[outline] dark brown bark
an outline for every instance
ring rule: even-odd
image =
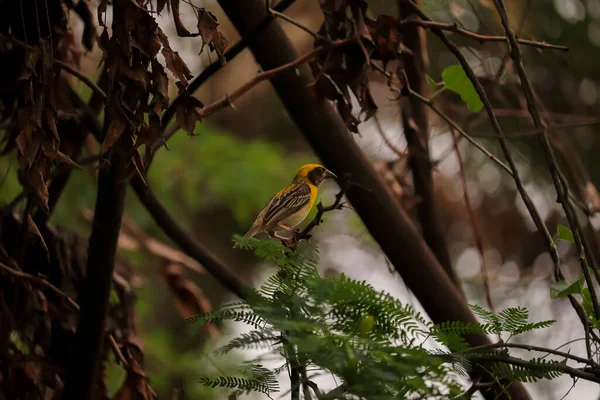
[[[412,172],[415,194],[421,198],[417,206],[417,212],[424,239],[453,282],[460,288],[460,282],[453,269],[448,250],[445,236],[438,215],[434,190],[432,171],[433,164],[430,157],[429,144],[429,128],[426,105],[413,97],[405,97],[400,100],[403,131],[407,141],[409,156],[408,162]],[[428,64],[425,31],[415,24],[403,26],[403,44],[415,53],[413,55],[407,54],[402,63],[408,81],[412,90],[427,98],[429,91],[424,79]],[[406,6],[403,0],[398,1],[400,19],[404,19],[414,14]]]
[[[76,352],[69,367],[63,400],[91,400],[102,351],[102,347],[105,337],[105,326],[122,218],[124,213],[127,182],[126,177],[126,170],[133,146],[131,125],[125,125],[118,140],[107,154],[110,162],[108,167],[99,170],[97,196],[88,250],[85,278],[80,296],[80,310],[77,328],[77,337]],[[118,0],[113,3],[113,35],[124,37],[123,31],[127,29],[126,10],[127,5],[126,0]],[[108,100],[105,117],[103,136],[110,125],[111,118],[118,118],[119,109],[113,104],[122,100],[113,94]]]
[[[293,71],[288,71],[277,76],[271,82],[290,115],[326,166],[340,176],[350,174],[352,179],[369,190],[356,187],[349,188],[347,196],[367,228],[434,322],[457,321],[476,322],[464,299],[425,242],[408,216],[350,135],[341,119],[328,104],[316,98],[308,85],[312,82],[309,69],[305,66]],[[257,61],[265,71],[292,61],[298,56],[282,30],[277,24],[272,24],[262,33],[251,47]],[[265,16],[265,3],[261,0],[249,0],[242,2],[230,0],[218,0],[221,6],[243,37]],[[506,389],[514,399],[530,399],[522,384],[513,383]],[[467,339],[474,346],[491,343],[485,336],[472,336]],[[487,399],[503,398],[498,387],[485,393]],[[476,369],[473,378],[489,381],[490,377]]]
[[[151,215],[157,224],[167,235],[175,243],[188,255],[197,261],[227,289],[243,299],[247,298],[249,288],[243,284],[231,270],[207,249],[202,246],[193,239],[191,235],[181,228],[156,198],[150,189],[146,187],[140,176],[137,176],[131,180],[131,185],[139,199]]]
[[[77,351],[70,367],[63,399],[68,400],[87,400],[91,398],[92,387],[95,377],[105,331],[105,322],[116,254],[117,246],[124,206],[126,187],[125,174],[126,158],[119,152],[115,151],[110,160],[112,164],[108,168],[100,170],[99,175],[97,197],[91,237],[90,235],[86,274],[81,295],[81,310],[77,328]]]

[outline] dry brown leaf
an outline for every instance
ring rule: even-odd
[[[50,168],[50,163],[46,157],[40,157],[36,163],[28,170],[19,170],[19,179],[22,185],[30,189],[34,197],[33,197],[35,205],[39,208],[46,211],[48,210],[48,200],[49,196],[48,189],[45,182],[45,176],[47,176]]]
[[[198,13],[198,19],[197,26],[198,30],[203,42],[200,50],[198,54],[201,54],[207,44],[213,41],[213,37],[217,31],[217,28],[219,25],[215,16],[211,12],[207,11],[203,8],[201,8]]]
[[[384,62],[392,60],[397,58],[397,52],[401,43],[402,37],[397,18],[384,15],[379,15],[376,21],[367,19],[366,22],[369,28],[379,56]]]
[[[188,93],[181,83],[178,83],[179,89],[179,93],[181,100],[176,109],[176,121],[190,136],[194,136],[194,131],[196,122],[201,120],[200,115],[196,109],[204,107],[204,104],[199,100]]]
[[[135,66],[131,66],[124,60],[120,58],[119,67],[119,72],[123,74],[136,83],[140,85],[144,92],[149,85],[151,78],[149,73],[143,65],[139,64],[135,64]]]
[[[177,34],[181,37],[187,37],[191,36],[190,32],[184,27],[182,22],[180,18],[180,13],[179,8],[180,0],[169,0],[171,7]]]
[[[34,132],[34,127],[32,123],[28,123],[21,131],[16,140],[17,145],[22,156],[24,164],[20,164],[26,168],[30,168],[34,163],[41,145],[41,137],[40,132]]]
[[[62,152],[59,150],[54,151],[50,150],[44,150],[44,154],[45,156],[58,162],[67,164],[79,169],[83,169],[82,167],[73,160],[66,154]]]
[[[38,47],[33,48],[35,49],[27,50],[26,54],[25,63],[25,67],[22,71],[21,75],[16,80],[26,80],[31,78],[31,76],[36,74],[36,65],[41,55],[41,53]]]
[[[127,168],[126,175],[126,179],[129,180],[136,174],[141,178],[146,188],[148,185],[144,177],[143,170],[144,172],[144,164],[140,154],[138,150],[134,150],[132,155],[131,162]]]
[[[55,117],[54,113],[50,110],[46,109],[44,113],[46,123],[54,138],[57,142],[60,142],[60,138],[57,130]]]
[[[48,258],[48,261],[50,256],[49,250],[41,233],[38,228],[36,224],[33,220],[30,214],[27,213],[26,221],[27,227],[28,232],[33,235],[36,236],[39,240],[43,248],[47,258]]]
[[[162,65],[156,61],[153,61],[152,65],[152,69],[153,93],[158,96],[160,99],[159,105],[160,103],[164,110],[169,104],[168,85],[168,78]],[[160,115],[162,108],[160,111],[156,110],[153,110],[155,113]]]
[[[99,27],[100,26],[106,27],[106,24],[104,23],[103,14],[106,14],[107,8],[108,0],[100,0],[97,11],[98,23]]]
[[[166,2],[166,0],[157,0],[157,4],[156,9],[157,7],[157,13],[159,13],[164,9]]]
[[[587,182],[586,187],[587,202],[591,207],[591,213],[600,211],[600,195],[597,190],[595,186],[592,182]]]
[[[161,31],[159,34],[163,47],[161,52],[165,58],[166,62],[166,66],[184,86],[187,86],[188,82],[193,76],[191,72],[179,54],[171,49],[166,35]]]
[[[121,113],[113,113],[113,117],[110,122],[109,128],[102,144],[101,150],[101,154],[105,154],[119,138],[122,134],[125,129],[127,122]]]
[[[213,38],[213,40],[210,44],[210,48],[216,52],[222,64],[226,64],[226,59],[224,55],[226,49],[228,45],[228,41],[224,34],[219,31],[217,31]]]
[[[373,42],[369,29],[365,21],[364,14],[367,8],[367,4],[364,2],[358,2],[351,5],[352,13],[354,20],[356,32],[357,35],[371,43]]]
[[[151,387],[147,376],[138,362],[138,361],[133,358],[129,358],[129,367],[126,380],[123,385],[115,394],[111,400],[154,400],[158,397]]]
[[[164,266],[162,270],[164,278],[170,290],[174,297],[176,307],[184,318],[188,318],[201,313],[210,312],[211,308],[210,302],[206,298],[199,287],[185,276],[185,272],[180,265],[173,263],[169,263]],[[211,335],[215,335],[218,333],[215,326],[211,324],[205,326]]]

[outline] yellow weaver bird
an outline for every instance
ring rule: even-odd
[[[327,178],[338,178],[335,174],[318,164],[308,164],[301,167],[290,184],[278,192],[273,197],[258,215],[252,226],[243,237],[252,237],[262,232],[266,232],[272,237],[289,242],[293,240],[294,228],[298,226],[306,217],[311,209],[317,197],[319,185]],[[292,233],[292,237],[288,238],[277,235],[276,231],[284,230]],[[234,248],[238,247],[237,243]]]

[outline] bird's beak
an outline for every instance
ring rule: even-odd
[[[337,175],[336,175],[332,172],[328,170],[325,170],[325,179],[332,178],[338,179],[336,178],[338,178]]]

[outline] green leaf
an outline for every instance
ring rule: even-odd
[[[574,238],[572,231],[568,228],[564,226],[559,224],[557,228],[558,234],[558,239],[561,240],[567,241],[571,243],[575,243]]]
[[[432,89],[436,89],[438,84],[437,83],[432,77],[427,74],[425,76],[426,81],[428,84]]]
[[[557,282],[550,287],[550,295],[552,299],[561,297],[565,297],[569,295],[578,294],[582,294],[584,287],[584,276],[582,275],[578,280],[571,284],[567,280],[562,280]]]
[[[452,65],[447,67],[446,67],[442,73],[442,78],[445,84],[446,88],[460,95],[462,100],[466,103],[470,111],[476,113],[482,109],[483,104],[472,83],[467,76],[463,68],[458,65]]]

